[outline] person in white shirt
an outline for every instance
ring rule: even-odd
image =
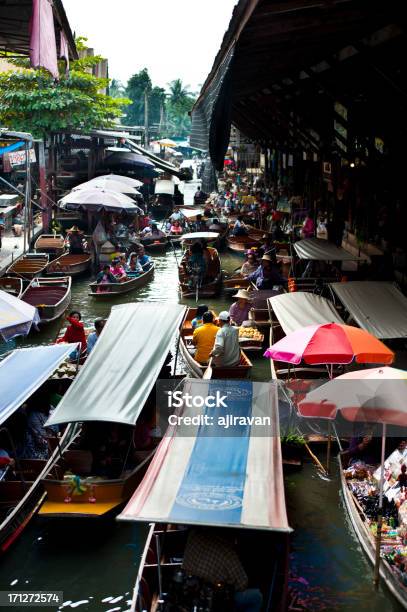
[[[215,340],[214,347],[211,353],[212,363],[215,366],[220,366],[225,367],[238,365],[240,361],[239,333],[237,328],[230,325],[230,316],[228,311],[222,311],[219,315],[218,319],[220,328],[216,335]]]

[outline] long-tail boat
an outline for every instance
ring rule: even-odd
[[[277,386],[267,383],[257,384],[247,381],[188,381],[184,383],[183,394],[192,398],[191,403],[183,407],[181,421],[173,423],[164,437],[142,482],[118,519],[124,521],[151,524],[135,582],[131,612],[154,612],[164,603],[165,609],[178,610],[207,609],[208,602],[213,610],[235,610],[228,585],[212,583],[208,577],[211,567],[210,562],[206,571],[206,547],[212,551],[230,549],[250,587],[256,589],[264,604],[262,609],[282,612],[287,609],[290,529],[286,512],[279,426]],[[195,402],[217,393],[227,397],[228,410],[214,410],[212,424],[189,426],[186,421],[189,417],[202,418],[208,413]],[[220,418],[225,412],[251,418],[256,424],[250,427],[234,424],[224,430]],[[230,568],[224,560],[224,574],[219,582],[224,582]],[[256,421],[259,414],[268,419],[266,428],[263,419]],[[222,554],[220,554],[218,568],[222,568]],[[195,564],[190,553],[194,547]]]
[[[188,369],[192,375],[197,378],[202,378],[209,373],[211,378],[223,379],[236,378],[246,378],[249,374],[252,368],[252,363],[242,350],[240,354],[240,363],[235,366],[219,366],[208,368],[208,365],[202,365],[194,359],[193,353],[195,348],[192,342],[193,331],[191,322],[195,318],[197,309],[195,308],[189,308],[186,312],[180,328],[180,336],[179,343],[180,351],[186,364]]]
[[[46,253],[54,257],[60,256],[65,250],[65,240],[63,236],[59,234],[41,234],[37,239],[34,245],[34,250],[38,253]]]
[[[37,278],[33,279],[22,295],[21,299],[27,303],[36,307],[40,316],[40,324],[48,323],[57,319],[63,314],[69,305],[71,300],[71,286],[72,280],[69,275],[64,277],[58,277],[50,279],[46,278]]]
[[[44,273],[49,263],[49,255],[44,253],[27,253],[11,264],[7,270],[7,275],[15,275],[27,280],[32,279]]]
[[[88,295],[98,299],[103,299],[113,297],[127,293],[145,286],[154,276],[155,264],[151,263],[150,268],[138,276],[132,277],[128,277],[128,279],[121,282],[113,283],[98,283],[95,281],[89,284],[90,291]]]
[[[68,275],[72,277],[77,276],[86,272],[90,269],[91,263],[91,257],[90,253],[76,254],[65,253],[51,262],[48,266],[46,272],[50,276],[55,276]]]
[[[143,437],[147,422],[150,426],[155,418],[155,385],[161,373],[185,308],[177,304],[137,302],[113,307],[107,322],[95,346],[72,385],[46,425],[70,423],[83,434],[79,442],[67,445],[61,457],[62,472],[58,478],[44,477],[43,485],[47,493],[47,497],[39,512],[40,516],[48,518],[95,518],[114,513],[128,500],[141,480],[156,449],[153,436]],[[116,444],[110,446],[107,437],[112,432],[117,435]],[[101,421],[106,427],[101,431]],[[136,427],[140,418],[141,428]]]

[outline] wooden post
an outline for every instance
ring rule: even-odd
[[[40,202],[42,210],[42,221],[43,229],[45,233],[49,233],[50,229],[51,219],[52,215],[52,211],[47,194],[46,170],[45,165],[45,148],[44,141],[42,140],[38,142],[39,171]]]
[[[331,423],[332,422],[328,421],[328,431],[327,450],[327,460],[326,471],[329,475],[330,469],[331,447]]]

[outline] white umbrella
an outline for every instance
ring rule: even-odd
[[[40,319],[37,309],[31,305],[15,297],[4,291],[0,290],[0,335],[5,342],[17,336],[29,334],[32,324],[38,323]]]
[[[124,194],[113,191],[96,188],[90,188],[71,192],[58,201],[58,205],[63,209],[72,210],[80,208],[88,210],[94,210],[98,211],[103,210],[114,212],[124,211],[130,214],[144,214],[140,207],[139,208],[131,198]]]
[[[104,177],[99,177],[90,180],[75,187],[72,191],[75,191],[87,189],[95,189],[93,188],[108,190],[124,194],[133,195],[141,195],[139,191],[134,187],[121,181],[117,180],[108,180]]]
[[[123,183],[131,186],[135,188],[141,187],[143,186],[143,182],[137,179],[131,177],[119,175],[117,174],[106,174],[108,175],[103,175],[95,178],[102,178],[108,181],[119,181]],[[95,179],[91,179],[91,181],[97,180]]]

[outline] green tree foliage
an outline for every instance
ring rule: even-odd
[[[167,103],[167,134],[170,136],[186,136],[190,131],[190,120],[189,113],[191,110],[195,101],[195,98],[189,90],[188,86],[184,86],[180,78],[169,83],[169,95]]]
[[[118,80],[113,78],[110,82],[109,89],[109,95],[113,98],[124,98],[125,96],[125,87],[122,83],[122,82]]]
[[[162,130],[160,136],[186,136],[190,130],[190,118],[188,114],[192,108],[195,98],[179,78],[169,83],[169,91],[167,95],[164,89],[159,87],[153,87],[152,82],[147,69],[145,68],[129,79],[125,93],[132,103],[127,107],[125,122],[129,125],[144,125],[145,119],[145,99],[147,91],[149,109],[149,125],[158,124]]]
[[[0,73],[0,123],[11,129],[31,132],[35,137],[42,137],[50,131],[73,129],[87,129],[107,127],[114,125],[114,120],[123,115],[123,108],[129,101],[123,98],[114,98],[101,92],[108,86],[108,79],[98,78],[92,75],[92,69],[103,59],[99,56],[87,56],[71,62],[69,73],[66,74],[64,62],[60,62],[60,78],[57,82],[45,69],[31,69],[27,58],[13,58],[9,60],[18,70]],[[86,49],[86,39],[81,38],[76,41],[78,50]]]

